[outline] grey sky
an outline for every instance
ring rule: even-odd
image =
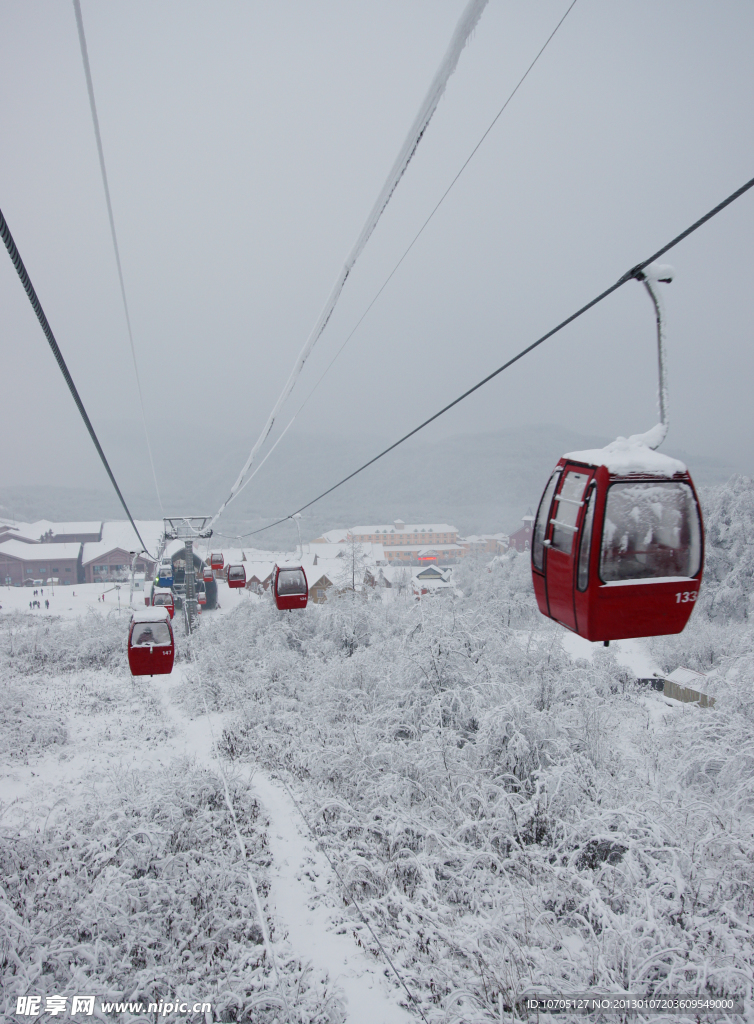
[[[234,431],[254,441],[388,171],[455,27],[465,0],[293,3],[81,2],[142,380],[151,412],[176,415],[173,436],[163,428],[154,437],[157,464],[189,456],[178,442],[182,431]],[[305,429],[398,436],[601,290],[754,174],[754,135],[752,131],[754,7],[748,2],[578,2],[560,32],[301,417]],[[137,399],[71,2],[3,1],[0,72],[0,203],[95,426],[132,417],[138,447]],[[678,277],[665,291],[670,353],[670,446],[706,455],[720,452],[742,470],[754,471],[751,330],[754,194],[749,194],[669,255]],[[545,422],[604,437],[644,430],[655,422],[656,371],[651,307],[641,287],[630,284],[431,429],[433,436]],[[414,160],[362,258],[288,408],[296,409],[566,8],[565,0],[491,0]],[[0,478],[6,484],[106,481],[10,262],[0,259],[3,454]],[[181,406],[189,393],[195,400],[187,418]]]

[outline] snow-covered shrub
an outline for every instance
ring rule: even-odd
[[[610,987],[657,993],[674,989],[709,994],[734,994],[751,988],[754,903],[744,879],[752,844],[752,806],[746,804],[748,762],[727,761],[715,778],[724,827],[699,817],[717,732],[708,733],[699,709],[689,707],[666,727],[651,717],[630,676],[609,650],[596,652],[593,663],[574,662],[562,651],[560,630],[535,612],[527,560],[519,557],[458,574],[456,594],[405,602],[329,603],[299,617],[251,603],[196,635],[197,671],[184,697],[198,706],[203,678],[215,707],[233,711],[220,745],[228,759],[255,760],[294,785],[322,842],[357,899],[422,997],[429,1020],[499,1020],[498,992],[509,1002],[533,985],[556,991]],[[364,640],[350,650],[341,642],[347,616],[357,616]],[[735,703],[729,706],[730,736],[741,746],[747,725]],[[354,916],[350,923],[368,947],[372,941]],[[736,925],[727,914],[735,893]],[[721,627],[699,616],[711,631]]]
[[[0,871],[4,880],[4,898],[0,900],[0,958],[4,995],[12,1006],[16,994],[104,993],[115,1002],[211,1001],[216,1020],[280,1021],[279,1001],[266,956],[253,898],[219,777],[188,762],[176,762],[169,769],[127,773],[102,781],[81,805],[51,811],[44,832],[6,829],[0,831]],[[342,1024],[342,1008],[322,984],[311,979],[293,955],[281,964],[289,1001],[298,1019],[319,1024]],[[231,800],[262,897],[268,889],[265,868],[269,861],[263,819],[247,784],[231,781]],[[188,1019],[185,1015],[169,1014],[165,1020]]]
[[[104,617],[91,612],[86,616],[71,620],[47,618],[29,621],[28,617],[18,614],[6,617],[0,635],[0,664],[12,673],[25,674],[74,672],[89,668],[106,669],[110,671],[123,673],[127,671],[126,656],[128,618],[115,615]]]
[[[5,679],[0,686],[0,754],[10,760],[25,760],[33,753],[55,744],[64,745],[68,739],[68,732],[65,722],[60,715],[43,706],[34,690],[26,689]]]
[[[706,546],[704,579],[696,613],[702,612],[711,619],[728,622],[746,620],[754,616],[754,481],[745,476],[735,476],[726,485],[704,488],[700,494],[704,513]]]

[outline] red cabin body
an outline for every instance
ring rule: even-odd
[[[132,675],[151,675],[170,674],[173,670],[175,647],[171,622],[167,607],[154,607],[134,612],[129,630],[128,643],[128,660]]]
[[[213,581],[214,577],[214,574],[211,566],[204,565],[202,572],[202,577],[205,582]]]
[[[210,556],[210,566],[212,570],[222,570],[224,565],[224,558],[222,553],[211,553]]]
[[[308,584],[304,570],[302,566],[276,566],[273,571],[273,579],[272,592],[277,608],[283,610],[303,609],[307,606],[308,596]]]
[[[175,606],[174,601],[174,596],[172,591],[166,588],[154,588],[152,595],[152,607],[165,607],[168,611],[170,618],[173,619]]]
[[[196,581],[196,588],[195,588],[197,603],[199,607],[207,605],[206,587],[203,580]]]
[[[231,565],[229,564],[227,568],[227,583],[230,588],[244,588],[246,585],[246,575],[245,566],[241,564]]]
[[[580,460],[587,456],[599,456],[598,452],[571,453],[560,460],[541,498],[532,536],[532,575],[539,611],[590,641],[600,641],[679,633],[686,626],[698,595],[703,565],[703,529],[698,500],[691,477],[681,463],[644,448],[647,470],[632,464],[631,458],[606,458],[607,466]]]

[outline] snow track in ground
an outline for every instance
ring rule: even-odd
[[[336,906],[338,883],[325,857],[305,833],[305,823],[285,788],[259,769],[247,769],[252,777],[252,786],[269,819],[269,847],[272,858],[270,870],[272,886],[267,902],[274,921],[277,941],[286,940],[292,951],[321,976],[329,977],[331,986],[344,992],[347,999],[347,1021],[351,1024],[401,1024],[416,1021],[415,1016],[400,1006],[393,987],[384,976],[386,966],[361,949],[346,930]],[[171,701],[171,691],[183,681],[183,668],[178,666],[170,677],[154,677],[155,690],[161,694],[166,714],[177,730],[165,752],[173,756],[188,755],[210,770],[219,770],[213,746],[223,733],[223,714],[212,713],[191,720]]]
[[[348,1024],[407,1024],[419,1019],[399,1005],[396,995],[385,977],[385,965],[370,957],[360,949],[339,921],[333,905],[337,882],[326,858],[305,833],[306,826],[290,796],[281,784],[257,769],[253,777],[253,786],[270,818],[269,841],[273,862],[271,867],[272,889],[269,900],[276,921],[278,934],[287,936],[290,943],[318,971],[329,974],[332,983],[347,995]]]

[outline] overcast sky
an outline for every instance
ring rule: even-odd
[[[158,466],[185,459],[187,474],[202,476],[185,441],[198,432],[236,432],[255,440],[396,156],[465,4],[465,0],[309,2],[81,1],[140,371],[150,414],[162,419],[153,439]],[[580,306],[753,176],[754,7],[749,0],[579,0],[557,35],[299,419],[305,430],[397,437]],[[64,0],[3,1],[0,43],[0,204],[85,403],[105,439],[123,421],[134,420],[134,448],[144,454],[133,373],[72,5]],[[754,472],[752,296],[754,189],[669,255],[678,277],[667,289],[671,448],[724,457],[741,470]],[[430,125],[287,409],[297,409],[568,6],[564,0],[491,0]],[[656,421],[656,370],[652,310],[642,287],[632,282],[431,428],[431,437],[545,422],[605,437],[645,430]],[[107,482],[9,259],[0,257],[1,484]]]

